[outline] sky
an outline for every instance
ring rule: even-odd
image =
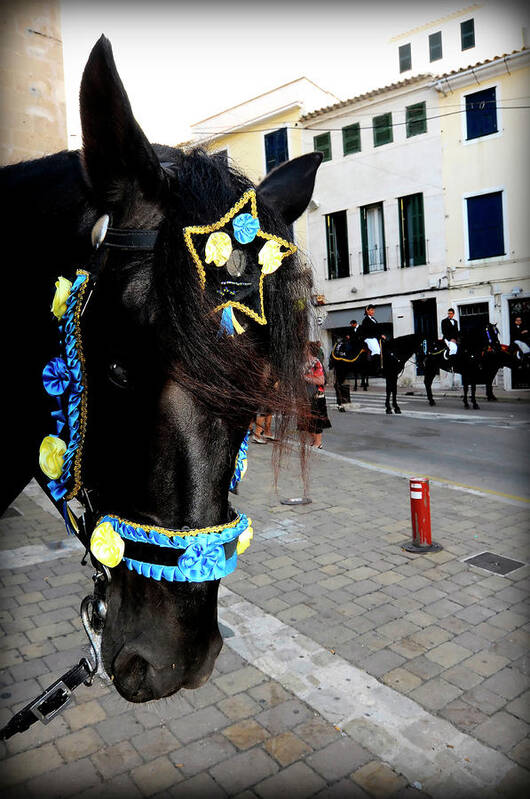
[[[92,46],[103,32],[111,40],[117,65],[136,117],[150,141],[175,144],[190,139],[190,125],[263,92],[304,75],[342,99],[382,86],[396,79],[396,48],[387,46],[390,37],[472,3],[465,0],[357,0],[240,0],[141,0],[62,0],[62,26],[69,146],[76,149],[81,144],[78,104],[78,93],[82,71]]]

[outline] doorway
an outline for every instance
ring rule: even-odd
[[[437,328],[437,314],[436,299],[431,298],[412,301],[414,322],[414,332],[419,335],[422,342],[425,338],[429,344],[438,339]],[[419,376],[424,375],[424,370],[417,364],[415,373]]]

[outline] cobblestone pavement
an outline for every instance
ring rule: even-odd
[[[411,536],[408,485],[405,479],[332,459],[323,450],[312,456],[311,505],[283,506],[270,486],[269,447],[252,446],[248,472],[236,505],[254,518],[255,539],[235,573],[224,580],[219,607],[226,642],[210,681],[198,691],[186,691],[167,701],[134,707],[120,698],[108,682],[78,689],[73,705],[47,726],[37,725],[3,745],[0,785],[6,797],[184,797],[292,798],[393,797],[516,797],[528,794],[530,764],[528,565],[500,578],[463,562],[464,558],[486,550],[527,562],[528,507],[439,486],[431,486],[432,536],[444,546],[441,552],[418,556],[405,553],[400,546]],[[0,557],[2,651],[1,724],[78,660],[85,642],[78,613],[80,600],[91,589],[90,572],[79,565],[80,555],[56,548],[66,535],[61,521],[30,486],[1,520]],[[301,496],[302,487],[293,461],[280,476],[279,497]]]

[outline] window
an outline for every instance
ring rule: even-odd
[[[427,132],[426,103],[422,102],[406,107],[406,132],[407,138]]]
[[[486,258],[505,254],[503,222],[502,191],[467,198],[467,214],[469,245],[469,260]]]
[[[483,329],[489,322],[489,307],[487,302],[483,303],[471,303],[458,306],[459,319],[460,325],[460,332],[464,335],[472,335],[481,328]]]
[[[475,46],[475,38],[474,19],[471,19],[461,23],[460,27],[461,31],[461,49],[464,50],[472,48]]]
[[[473,139],[492,134],[498,131],[497,119],[496,96],[496,88],[492,87],[466,96],[466,116],[467,140]]]
[[[331,142],[330,134],[331,133],[327,132],[314,137],[314,150],[323,153],[323,161],[328,161],[332,159]]]
[[[398,199],[400,234],[401,267],[408,267],[426,264],[426,249],[424,225],[423,195],[419,193]]]
[[[346,211],[340,211],[335,213],[326,215],[325,219],[326,227],[327,250],[328,266],[328,278],[333,279],[345,277],[349,277],[349,258]]]
[[[360,124],[356,123],[342,128],[343,146],[343,153],[345,156],[352,153],[361,152],[361,143]]]
[[[437,32],[429,35],[429,54],[430,62],[436,61],[441,59],[443,55],[442,48],[442,32]]]
[[[409,42],[409,44],[403,45],[399,47],[399,64],[400,72],[403,72],[412,69],[411,58],[411,46]]]
[[[266,134],[264,138],[265,146],[266,170],[268,172],[275,167],[289,159],[288,153],[287,132],[287,128],[282,128],[273,132]]]
[[[373,118],[373,131],[374,147],[380,146],[389,143],[393,142],[392,117],[392,113],[388,113]]]
[[[384,228],[383,206],[382,203],[378,203],[367,206],[361,207],[360,211],[361,219],[361,231],[363,274],[369,274],[375,272],[384,271],[386,267]]]

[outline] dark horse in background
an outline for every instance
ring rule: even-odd
[[[461,375],[463,386],[463,401],[465,409],[469,409],[468,392],[471,387],[471,402],[473,409],[480,409],[476,399],[476,386],[484,384],[486,388],[486,397],[488,401],[495,401],[492,384],[499,368],[504,367],[513,367],[514,359],[509,347],[500,343],[497,326],[489,322],[486,326],[463,336],[456,356],[448,356],[447,348],[443,340],[429,343],[424,341],[420,350],[417,354],[417,362],[424,370],[424,381],[428,402],[432,407],[436,404],[432,394],[432,383],[439,369],[449,372],[453,371]]]
[[[57,352],[57,324],[50,311],[55,280],[91,263],[91,229],[102,214],[110,215],[113,229],[157,230],[157,241],[153,251],[106,250],[82,323],[88,386],[88,418],[83,461],[83,481],[101,512],[172,530],[195,529],[224,524],[232,518],[228,497],[235,459],[254,412],[262,405],[294,416],[305,395],[300,366],[304,359],[311,280],[295,254],[263,282],[266,326],[244,316],[244,335],[219,335],[219,293],[210,277],[219,274],[217,266],[206,267],[206,288],[199,286],[196,266],[184,244],[183,227],[211,224],[223,217],[253,184],[224,160],[196,148],[186,151],[149,143],[135,120],[107,39],[102,36],[90,55],[82,80],[80,102],[84,146],[82,152],[64,152],[31,162],[7,167],[0,173],[3,195],[8,201],[2,218],[17,253],[3,274],[4,371],[12,390],[3,436],[10,463],[2,482],[2,513],[33,476],[43,482],[38,463],[39,443],[50,431],[50,404],[41,382],[42,368]],[[102,662],[120,694],[134,703],[171,695],[182,687],[195,688],[207,680],[222,644],[217,622],[218,580],[192,583],[149,580],[121,564],[112,570],[102,642]],[[255,190],[262,229],[289,240],[288,226],[303,213],[311,197],[321,154],[312,153],[279,166]],[[247,248],[247,273],[258,273],[257,242]]]
[[[352,343],[349,338],[335,345],[330,357],[329,366],[335,370],[335,388],[338,406],[340,411],[345,401],[343,389],[345,380],[357,375],[364,376],[384,376],[386,383],[386,393],[385,408],[387,414],[392,414],[392,408],[397,415],[401,413],[397,400],[397,381],[407,362],[416,351],[419,343],[419,338],[415,333],[380,342],[382,355],[369,357],[368,349],[359,341]]]

